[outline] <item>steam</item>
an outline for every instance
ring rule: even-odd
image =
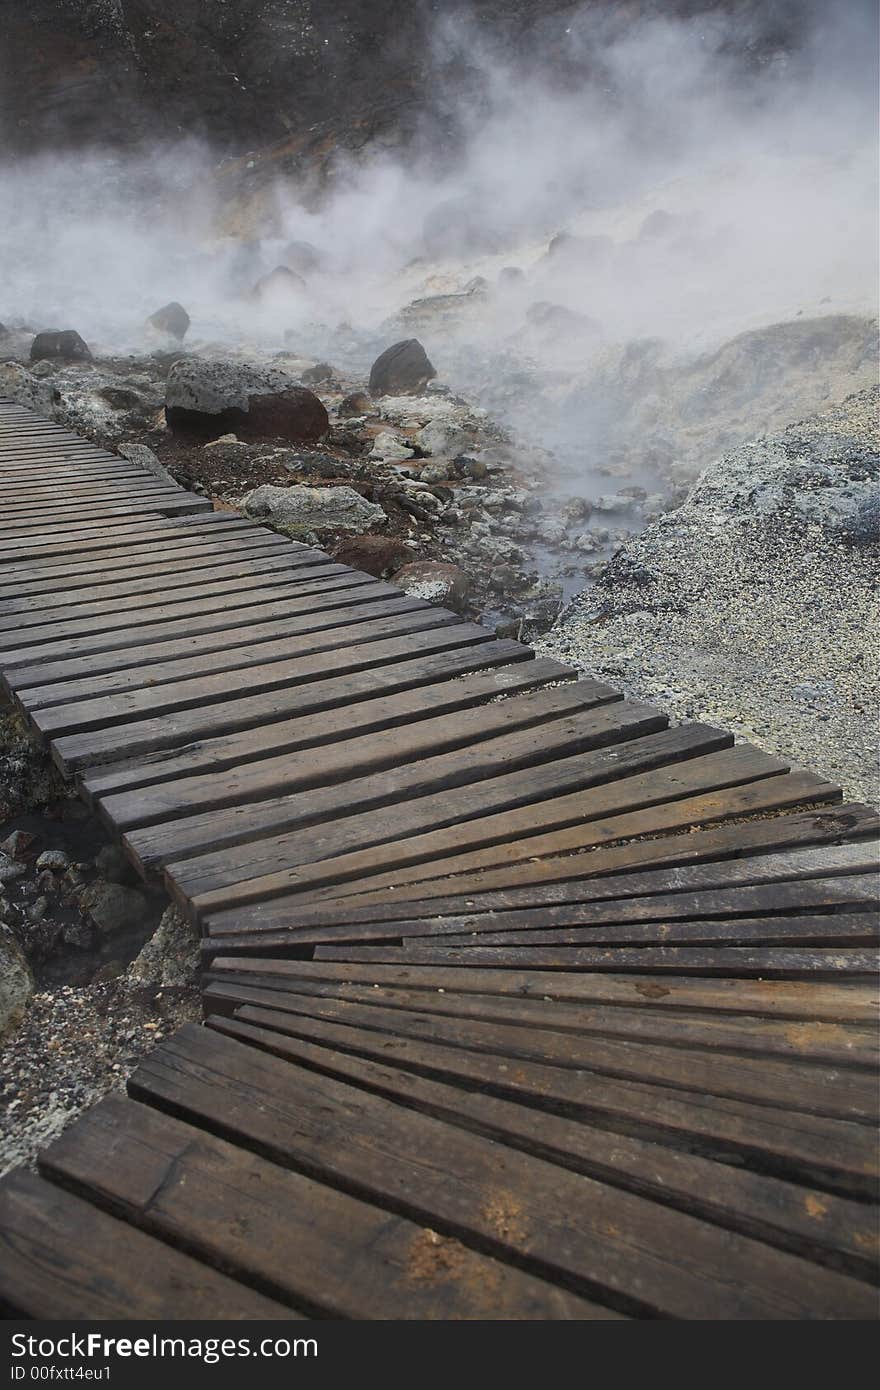
[[[740,13],[626,23],[592,7],[547,24],[525,57],[502,52],[490,33],[460,16],[438,24],[434,38],[435,81],[416,157],[412,151],[357,161],[340,157],[323,198],[281,176],[272,178],[258,156],[242,187],[205,145],[189,141],[125,158],[99,150],[61,158],[48,154],[6,165],[0,190],[0,319],[34,328],[75,327],[98,351],[145,351],[144,319],[167,299],[184,303],[194,321],[187,347],[330,355],[340,365],[360,370],[394,332],[417,331],[445,377],[460,385],[476,366],[514,355],[553,370],[581,371],[615,346],[658,337],[679,353],[707,349],[741,331],[802,314],[873,313],[877,269],[872,7],[853,3],[807,11],[797,51],[763,50]],[[321,254],[302,286],[255,301],[248,292],[259,277],[285,261],[291,241],[309,241]],[[413,299],[460,292],[477,277],[487,283],[441,317],[398,314]],[[435,150],[434,132],[455,121],[455,152]],[[548,241],[562,231],[573,238],[547,257]]]

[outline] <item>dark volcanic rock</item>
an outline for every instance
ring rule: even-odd
[[[180,360],[171,367],[166,387],[166,422],[173,433],[211,440],[225,433],[234,433],[241,439],[282,438],[294,443],[312,443],[322,439],[329,427],[328,415],[321,401],[310,391],[300,386],[286,373],[276,368],[265,368],[225,361],[204,361],[190,358]]]
[[[172,301],[164,306],[148,318],[148,324],[159,332],[167,334],[182,341],[190,326],[191,320],[186,310],[177,302]]]
[[[369,388],[372,397],[387,395],[418,394],[437,373],[427,356],[421,343],[416,338],[399,341],[387,349],[374,362],[370,373]]]
[[[75,330],[52,330],[38,333],[33,342],[30,353],[30,361],[37,361],[46,359],[76,362],[92,360],[92,355],[87,345]]]

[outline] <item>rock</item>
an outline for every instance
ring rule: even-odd
[[[302,382],[307,385],[315,385],[331,381],[335,375],[334,369],[329,363],[321,362],[303,371],[301,375]]]
[[[368,501],[350,487],[314,488],[299,485],[287,488],[264,485],[251,492],[244,500],[243,507],[248,515],[257,519],[267,519],[290,535],[304,534],[316,530],[333,530],[362,532],[387,523],[387,517],[381,506]]]
[[[181,341],[183,340],[190,326],[190,317],[184,307],[177,302],[173,301],[165,305],[148,318],[147,323],[152,329]]]
[[[150,904],[144,893],[137,889],[120,884],[99,880],[87,887],[80,899],[81,909],[87,913],[99,931],[107,935],[141,926],[150,918]]]
[[[56,394],[49,383],[41,381],[16,362],[0,363],[0,394],[41,415],[51,418]]]
[[[157,986],[163,988],[181,988],[191,985],[196,978],[200,964],[199,933],[175,908],[169,906],[164,913],[155,932],[125,972],[127,985],[135,987]]]
[[[36,870],[65,871],[69,866],[71,861],[68,855],[62,850],[45,850],[38,858],[36,862]]]
[[[465,607],[473,586],[468,576],[456,566],[437,561],[423,561],[407,564],[393,575],[392,582],[412,596],[460,611]]]
[[[294,240],[287,245],[282,253],[282,265],[301,277],[306,276],[321,269],[323,259],[319,250],[309,242],[305,241]]]
[[[147,445],[136,444],[120,444],[117,449],[119,455],[151,473],[168,485],[173,487],[177,485],[173,477],[161,463],[156,455]]]
[[[372,414],[374,409],[372,399],[365,392],[357,391],[348,395],[340,402],[337,411],[340,418],[349,418]]]
[[[452,460],[453,467],[456,473],[463,477],[467,477],[475,481],[480,481],[486,478],[489,472],[489,466],[482,460],[466,455],[459,455]]]
[[[87,345],[75,330],[51,330],[38,333],[34,339],[30,352],[30,361],[51,360],[59,360],[69,362],[92,361],[92,355]]]
[[[168,427],[175,433],[214,440],[225,432],[234,432],[243,440],[281,438],[293,443],[310,443],[319,441],[329,429],[329,418],[321,400],[282,370],[226,361],[185,358],[172,364],[166,386],[165,409]]]
[[[259,279],[251,290],[250,298],[264,306],[269,306],[275,303],[301,299],[307,285],[301,276],[284,265],[280,265]]]
[[[389,462],[402,461],[414,457],[415,450],[403,442],[403,440],[389,432],[383,431],[375,437],[369,457]]]
[[[120,847],[114,844],[107,844],[101,848],[95,857],[94,862],[96,868],[102,877],[114,883],[129,883],[135,878],[135,871]]]
[[[398,537],[366,534],[361,534],[342,541],[332,550],[332,557],[337,563],[346,565],[379,578],[386,577],[406,564],[410,560],[411,552],[409,545]]]
[[[23,859],[35,841],[36,837],[33,833],[22,830],[14,830],[0,845],[0,852],[14,859]]]
[[[6,927],[0,926],[0,1037],[4,1036],[20,1023],[34,990],[34,981],[29,965],[16,939]]]
[[[419,474],[420,480],[428,484],[437,483],[442,483],[449,477],[449,468],[447,464],[443,462],[438,461],[430,463],[421,469]]]
[[[370,394],[374,397],[390,395],[418,395],[431,379],[435,378],[437,374],[422,345],[417,339],[406,339],[394,344],[384,351],[374,362],[370,372],[369,385]]]
[[[0,851],[0,884],[10,883],[24,876],[27,872],[27,867],[22,863],[12,858],[7,854]]]
[[[636,507],[637,501],[634,496],[621,493],[598,496],[593,503],[594,510],[601,513],[610,514],[623,514],[631,511]]]
[[[454,424],[440,420],[432,420],[415,435],[415,443],[424,454],[440,457],[451,457],[462,454],[470,441],[466,432],[458,428]]]
[[[499,272],[497,280],[499,288],[506,290],[516,288],[523,284],[525,280],[525,273],[522,268],[515,266],[505,266]]]

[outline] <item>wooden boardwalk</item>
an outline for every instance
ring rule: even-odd
[[[0,1296],[11,1313],[40,1318],[868,1318],[877,1316],[877,815],[864,805],[841,805],[838,788],[699,723],[671,728],[663,714],[467,622],[209,504],[11,404],[0,403],[0,662],[5,691],[146,877],[160,882],[203,931],[205,1019],[156,1047],[118,1094],[95,1106],[41,1156],[38,1174],[19,1170],[0,1184]]]

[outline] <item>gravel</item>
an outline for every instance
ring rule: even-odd
[[[628,695],[652,701],[676,720],[695,719],[727,727],[740,738],[839,783],[847,797],[877,804],[878,616],[878,390],[874,388],[848,397],[841,405],[732,452],[705,470],[682,506],[624,545],[590,589],[579,596],[535,647],[613,683]]]

